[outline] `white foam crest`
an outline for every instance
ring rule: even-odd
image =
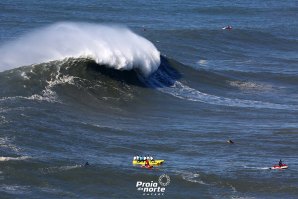
[[[298,107],[293,105],[287,105],[277,104],[266,102],[257,101],[251,100],[233,99],[224,97],[221,97],[201,92],[186,85],[178,81],[175,81],[173,85],[170,87],[158,87],[157,85],[157,89],[163,92],[179,98],[188,100],[193,101],[197,101],[210,104],[226,106],[238,107],[251,108],[262,108],[277,109],[294,110],[298,110]],[[153,83],[158,84],[158,81]]]
[[[60,103],[59,99],[58,101],[57,98],[56,93],[54,91],[45,89],[45,90],[42,91],[42,94],[34,94],[30,96],[26,97],[22,96],[18,96],[8,97],[0,98],[0,102],[3,101],[12,101],[22,99],[28,100],[43,101]]]
[[[24,97],[25,99],[41,101],[56,102],[61,102],[56,98],[58,98],[56,92],[51,89],[57,85],[64,84],[69,84],[74,85],[74,78],[75,77],[66,75],[60,76],[60,73],[58,69],[58,72],[54,79],[47,81],[48,84],[42,92],[42,94],[41,95],[37,94],[35,94],[29,97]]]
[[[30,79],[25,72],[22,72],[21,75],[22,78],[23,76],[23,79],[28,80]]]
[[[126,27],[113,25],[103,25],[86,23],[60,22],[27,34],[15,41],[9,42],[0,47],[0,72],[6,70],[21,66],[42,63],[57,60],[62,60],[69,57],[78,58],[89,58],[93,59],[99,64],[105,65],[120,70],[130,70],[135,69],[141,72],[144,76],[148,76],[158,68],[160,64],[160,53],[151,42],[140,36],[134,33]]]
[[[198,183],[202,185],[210,185],[204,182],[200,179],[200,174],[196,173],[188,172],[184,172],[182,173],[181,174],[183,179],[189,182],[196,183]]]
[[[17,153],[20,152],[21,149],[15,145],[13,144],[12,143],[12,139],[7,137],[0,137],[0,147],[8,148],[8,149],[12,150],[12,151]]]
[[[45,101],[53,103],[61,103],[58,99],[56,92],[51,89],[57,85],[66,84],[74,85],[75,83],[74,81],[75,77],[67,75],[61,75],[60,70],[60,68],[59,68],[56,75],[51,79],[52,80],[47,81],[47,85],[44,90],[41,91],[41,94],[34,94],[30,96],[26,97],[24,96],[20,96],[8,97],[0,98],[0,102],[3,101],[12,100],[23,99],[39,101]],[[26,76],[26,73],[22,73],[22,75]],[[0,112],[1,114],[1,110],[0,108]],[[1,120],[1,115],[0,118]]]
[[[241,90],[251,90],[264,91],[268,91],[273,90],[273,87],[271,85],[258,83],[254,82],[250,82],[234,81],[228,81],[228,82],[231,86],[236,87]]]
[[[6,118],[4,116],[0,115],[0,124],[3,124],[8,123],[8,119],[7,121]],[[1,114],[1,110],[0,108],[0,112]]]
[[[9,185],[3,184],[1,185],[0,186],[0,192],[3,192],[16,195],[26,194],[30,192],[30,188],[29,186],[13,185]]]
[[[21,160],[25,160],[29,158],[28,156],[23,156],[19,157],[0,157],[0,161],[14,161]]]

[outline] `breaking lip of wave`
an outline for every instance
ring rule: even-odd
[[[0,72],[22,66],[47,62],[55,60],[62,60],[68,58],[90,58],[100,65],[104,65],[119,70],[135,70],[141,73],[142,75],[147,76],[156,71],[160,64],[160,53],[152,43],[146,39],[134,33],[126,27],[117,25],[104,25],[87,23],[61,22],[31,32],[14,41],[9,42],[0,47]]]

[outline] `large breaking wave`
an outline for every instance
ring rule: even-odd
[[[113,25],[103,25],[84,23],[61,22],[49,26],[29,33],[18,39],[7,43],[0,47],[0,72],[6,70],[21,66],[42,63],[57,60],[62,60],[66,58],[90,58],[100,65],[104,65],[119,70],[135,70],[147,76],[156,71],[160,64],[160,53],[151,42],[140,36],[134,33],[126,27]]]
[[[253,99],[249,100],[225,97],[220,94],[210,94],[199,87],[193,87],[186,82],[204,82],[204,76],[216,79],[216,83],[208,81],[207,86],[211,89],[219,83],[225,88],[230,88],[231,79],[225,76],[218,78],[216,74],[211,72],[199,76],[203,71],[198,72],[195,78],[189,78],[195,71],[163,56],[159,52],[151,42],[122,26],[64,22],[52,25],[27,34],[19,39],[6,44],[0,48],[0,72],[16,67],[36,64],[32,67],[15,70],[11,73],[0,74],[3,78],[3,84],[6,89],[0,93],[0,102],[9,99],[44,100],[51,102],[58,102],[58,98],[69,92],[76,99],[82,96],[86,102],[86,96],[90,97],[89,101],[96,99],[102,100],[98,103],[105,102],[112,106],[121,100],[128,101],[134,98],[140,91],[132,85],[152,87],[162,92],[184,100],[200,102],[214,105],[235,107],[298,110],[297,106],[293,105],[259,101]],[[247,85],[235,80],[232,86],[248,87]],[[135,71],[140,72],[145,78],[139,75]],[[72,89],[64,85],[73,85]],[[258,86],[253,84],[254,89]]]

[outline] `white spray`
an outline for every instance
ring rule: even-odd
[[[120,26],[102,25],[86,23],[80,23],[62,22],[46,27],[27,34],[17,40],[9,42],[0,47],[0,72],[17,67],[28,65],[35,64],[57,60],[62,60],[66,58],[90,58],[95,60],[98,64],[102,64],[120,70],[127,70],[138,69],[145,77],[154,72],[160,66],[160,53],[151,42],[140,36],[134,33],[127,28]]]

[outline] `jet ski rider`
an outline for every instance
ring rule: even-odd
[[[283,166],[282,160],[280,158],[279,165],[280,167]]]

